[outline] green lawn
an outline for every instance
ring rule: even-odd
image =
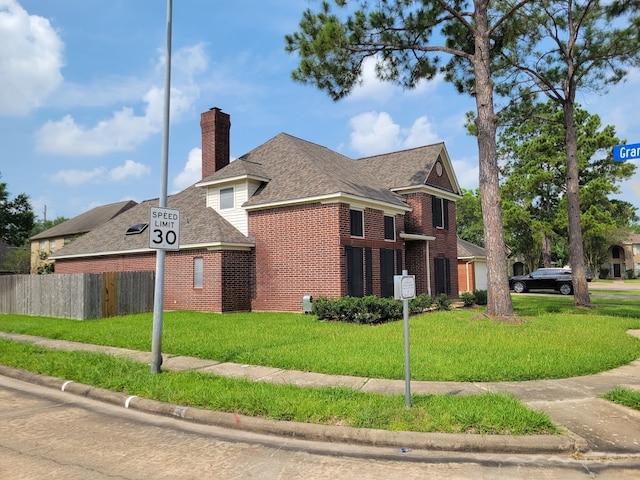
[[[510,395],[413,395],[411,410],[404,407],[404,397],[367,394],[344,388],[312,389],[252,382],[192,372],[167,372],[151,376],[148,365],[99,354],[51,351],[36,346],[3,340],[0,344],[0,364],[168,402],[277,419],[395,430],[528,434],[553,433],[557,431],[546,415],[527,409]],[[620,366],[640,357],[640,340],[625,333],[629,329],[640,329],[640,311],[636,301],[614,297],[594,298],[594,309],[574,308],[571,299],[560,295],[513,296],[521,322],[497,323],[482,317],[482,309],[463,309],[428,313],[410,318],[412,380],[498,381],[556,378],[589,374]],[[164,315],[163,352],[226,361],[328,373],[398,379],[404,379],[403,321],[376,326],[318,322],[313,315],[282,313],[211,314],[188,312],[169,312]],[[147,314],[89,321],[82,321],[0,314],[0,331],[5,331],[150,351],[152,314]]]
[[[497,323],[481,317],[479,310],[465,309],[430,313],[412,317],[410,321],[411,371],[413,380],[474,381],[506,381],[569,377],[596,373],[628,363],[640,356],[640,340],[627,335],[627,329],[640,329],[640,311],[636,302],[609,298],[596,301],[597,309],[575,309],[571,299],[558,295],[514,296],[514,305],[525,321],[521,324]],[[320,322],[310,315],[287,313],[265,313],[219,314],[187,312],[169,312],[164,315],[163,352],[216,360],[324,373],[395,379],[404,379],[403,326],[401,321],[375,326]],[[0,330],[27,334],[150,351],[152,314],[145,314],[93,321],[81,321],[9,315],[0,315]]]

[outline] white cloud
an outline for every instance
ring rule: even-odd
[[[351,147],[359,153],[366,156],[396,150],[399,142],[400,126],[394,123],[390,115],[385,112],[366,112],[352,118],[349,123],[353,130],[351,134]]]
[[[412,148],[435,143],[443,140],[433,131],[433,127],[426,116],[422,116],[415,120],[414,124],[411,126],[403,143],[404,148]]]
[[[150,173],[151,171],[150,167],[141,163],[130,160],[126,160],[124,165],[114,168],[109,172],[108,176],[111,181],[116,182],[124,181],[128,179],[140,178]]]
[[[62,183],[69,186],[75,186],[90,183],[97,183],[101,184],[108,183],[117,183],[125,181],[129,179],[136,179],[144,176],[150,173],[151,169],[145,165],[131,160],[127,160],[124,165],[108,170],[104,167],[97,167],[91,170],[82,170],[76,169],[66,170],[62,170],[52,175],[51,180],[56,183]]]
[[[93,126],[89,126],[78,124],[72,115],[66,115],[62,119],[45,123],[36,134],[36,151],[57,155],[82,156],[98,156],[113,152],[131,151],[144,142],[151,136],[158,133],[162,130],[164,114],[164,87],[152,86],[147,88],[140,100],[143,104],[142,114],[136,115],[133,107],[126,106],[112,113],[110,118],[100,120]],[[191,109],[200,94],[199,88],[192,82],[191,75],[206,68],[207,60],[201,45],[191,46],[179,51],[175,65],[178,70],[189,73],[189,80],[171,87],[170,112],[172,121],[179,119],[183,114]]]
[[[54,174],[51,179],[56,183],[62,183],[69,186],[76,186],[95,181],[97,179],[106,177],[106,169],[103,167],[97,167],[92,170],[79,170],[75,169],[67,170],[62,170]]]
[[[0,115],[10,116],[25,115],[42,104],[45,98],[61,84],[63,79],[60,71],[63,65],[63,44],[60,38],[48,20],[40,16],[30,15],[14,0],[0,0]]]
[[[202,152],[201,148],[194,148],[189,152],[187,161],[182,171],[174,178],[173,183],[174,193],[178,192],[184,189],[198,181],[202,178]]]
[[[351,134],[351,147],[360,154],[367,156],[377,154],[427,145],[441,141],[439,135],[433,131],[433,127],[426,116],[421,116],[407,129],[403,129],[395,123],[389,114],[385,112],[366,112],[352,118],[349,123],[353,130]]]
[[[373,100],[382,103],[390,98],[393,94],[397,86],[390,82],[384,82],[378,79],[376,75],[376,66],[377,58],[370,57],[364,60],[362,67],[361,83],[355,86],[347,98],[353,100]]]

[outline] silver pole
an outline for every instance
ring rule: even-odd
[[[159,207],[165,208],[167,204],[167,182],[169,135],[171,67],[171,43],[172,21],[172,0],[167,0],[166,54],[165,69],[164,102],[163,137],[161,164],[161,182],[159,202]],[[165,250],[160,249],[156,251],[156,271],[154,297],[154,309],[152,339],[151,373],[156,374],[161,372],[162,357],[161,353],[162,333],[164,286],[165,254]]]
[[[410,375],[410,360],[409,337],[409,300],[404,298],[403,303],[404,332],[404,348],[405,370],[405,403],[407,408],[411,407]],[[407,276],[409,271],[403,270],[401,275]]]

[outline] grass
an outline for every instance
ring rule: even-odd
[[[621,405],[626,406],[632,408],[636,410],[640,410],[640,392],[625,388],[618,387],[602,396],[605,399]]]
[[[468,309],[437,312],[412,317],[410,321],[411,371],[413,380],[468,381],[510,381],[561,378],[591,374],[626,364],[640,357],[640,342],[626,333],[628,329],[640,329],[640,310],[634,301],[611,298],[597,300],[595,309],[575,309],[569,296],[514,296],[514,305],[525,322],[518,325],[497,323],[479,316],[480,310]],[[404,379],[403,326],[401,321],[375,326],[368,326],[316,321],[312,315],[285,313],[214,314],[189,312],[169,312],[164,315],[163,353],[323,373],[394,379]],[[150,351],[152,314],[145,314],[90,321],[82,321],[9,315],[0,315],[0,330],[98,344]]]
[[[197,372],[165,372],[161,375],[150,375],[147,365],[103,354],[80,352],[53,351],[29,344],[0,340],[0,364],[10,366],[129,394],[181,405],[281,420],[377,429],[428,432],[499,434],[557,434],[557,430],[546,415],[526,408],[509,394],[489,394],[470,396],[412,395],[412,408],[406,409],[404,395],[390,396],[364,393],[346,388],[327,388],[315,389],[251,382],[246,380],[225,378]]]
[[[169,372],[150,376],[147,365],[92,353],[51,351],[31,345],[0,341],[0,363],[126,393],[184,405],[284,420],[396,430],[526,434],[556,432],[546,415],[527,409],[510,395],[448,396],[443,395],[413,396],[413,408],[405,409],[404,397],[367,394],[344,388],[309,389],[216,377],[195,372]],[[640,341],[625,332],[629,329],[640,329],[640,312],[637,302],[608,294],[603,299],[593,295],[594,309],[574,308],[571,297],[556,295],[513,296],[513,301],[522,323],[497,323],[483,317],[479,308],[434,312],[410,318],[411,355],[412,380],[471,381],[512,381],[587,375],[626,364],[640,357]],[[312,315],[281,313],[216,314],[188,312],[169,312],[164,315],[163,353],[324,373],[395,379],[404,379],[403,344],[403,321],[371,326],[316,321]],[[0,330],[46,337],[150,351],[152,314],[145,314],[89,321],[82,321],[15,315],[0,315]]]

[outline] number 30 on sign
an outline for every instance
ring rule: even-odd
[[[149,248],[164,250],[179,250],[179,228],[180,224],[179,211],[160,207],[150,207],[149,234]]]

